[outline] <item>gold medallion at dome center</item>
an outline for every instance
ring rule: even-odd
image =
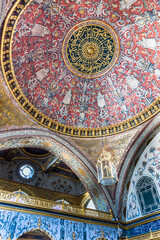
[[[95,48],[91,46],[87,47],[86,51],[88,55],[93,55],[95,52]]]
[[[117,35],[111,27],[105,23],[99,21],[93,20],[88,21],[80,23],[72,28],[68,33],[63,43],[62,53],[64,61],[67,67],[75,74],[81,77],[88,78],[93,78],[98,77],[108,72],[114,65],[117,60],[119,53],[119,43]]]

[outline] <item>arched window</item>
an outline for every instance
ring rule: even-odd
[[[96,210],[95,206],[92,199],[91,199],[86,206],[86,208],[87,208],[91,209]]]
[[[155,184],[152,178],[151,177],[143,176],[138,181],[136,185],[136,190],[140,207],[143,215],[153,212],[159,209],[160,209],[160,200],[158,192]]]
[[[29,231],[25,233],[16,239],[19,240],[25,240],[23,239],[30,240],[36,240],[34,239],[41,240],[54,240],[54,239],[48,236],[47,232],[45,232],[42,230],[37,229],[35,230]]]
[[[23,164],[19,169],[19,173],[22,178],[26,179],[30,179],[34,176],[34,172],[35,172],[33,167],[31,165],[27,164]]]
[[[63,199],[58,199],[60,200],[56,200],[56,202],[64,203],[65,204],[69,204],[69,202],[67,202],[67,201]]]
[[[19,190],[20,191],[16,191],[12,192],[17,194],[20,193],[22,195],[29,195],[23,191]]]

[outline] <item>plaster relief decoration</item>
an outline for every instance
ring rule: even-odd
[[[70,194],[68,193],[72,192],[72,186],[67,183],[67,181],[62,181],[61,179],[57,179],[59,180],[53,182],[51,185],[52,186],[54,191],[65,193]]]
[[[112,0],[90,1],[81,0],[77,1],[66,0],[56,1],[43,0],[39,1],[28,0],[24,1],[19,0],[12,9],[10,18],[6,21],[2,41],[2,69],[8,86],[16,99],[23,109],[39,123],[51,129],[68,135],[84,137],[94,137],[114,134],[136,126],[149,119],[159,111],[160,104],[158,98],[160,90],[160,61],[159,57],[160,51],[160,8],[159,1],[153,0],[146,1],[142,0],[137,1],[133,0],[116,0],[114,4]]]
[[[159,210],[160,208],[160,172],[159,174],[160,166],[160,149],[159,145],[160,141],[160,133],[156,135],[156,136],[146,148],[143,152],[138,161],[135,168],[131,179],[130,184],[127,201],[127,209],[126,220],[129,221],[140,217]]]
[[[1,158],[0,161],[0,173],[1,177],[8,180],[12,180],[15,182],[26,183],[29,185],[39,187],[43,189],[53,190],[54,191],[68,194],[75,195],[74,196],[82,194],[86,191],[84,186],[75,180],[65,178],[64,176],[58,176],[52,172],[46,172],[41,169],[40,166],[34,163],[30,160],[24,159],[23,158],[17,159],[16,158],[10,162],[5,160],[6,159]]]

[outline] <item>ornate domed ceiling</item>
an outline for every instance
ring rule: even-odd
[[[8,86],[19,103],[35,120],[51,129],[68,135],[90,137],[108,135],[123,131],[144,122],[159,111],[160,73],[160,6],[159,1],[129,0],[112,1],[108,0],[101,1],[73,0],[36,0],[32,1],[20,0],[14,6],[5,24],[2,42],[2,67]]]

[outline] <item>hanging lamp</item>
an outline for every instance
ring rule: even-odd
[[[114,154],[112,150],[113,149],[108,148],[108,146],[104,146],[100,155],[97,162],[97,166],[98,182],[105,186],[114,185],[118,180],[117,174],[116,172],[116,168],[114,160]]]

